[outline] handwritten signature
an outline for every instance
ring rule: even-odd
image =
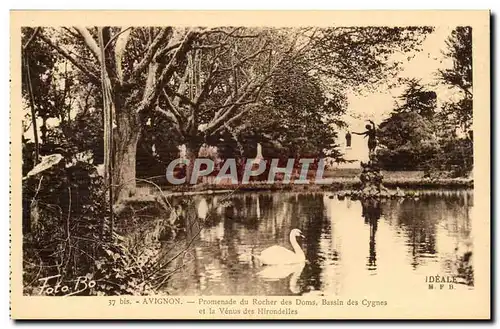
[[[62,285],[62,281],[58,280],[54,284],[50,283],[62,275],[55,275],[53,276],[45,277],[38,280],[43,282],[39,295],[50,295],[59,293],[63,293],[63,296],[69,296],[77,294],[94,287],[96,285],[96,281],[92,280],[85,276],[80,276],[76,278],[74,285]]]

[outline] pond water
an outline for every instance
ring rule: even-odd
[[[405,286],[405,293],[414,289],[427,289],[426,276],[437,275],[455,275],[458,281],[455,289],[473,289],[473,264],[472,221],[473,191],[428,191],[420,194],[418,198],[399,200],[363,201],[340,198],[329,193],[245,193],[229,195],[196,196],[194,200],[193,215],[204,221],[203,228],[194,237],[189,255],[184,258],[184,267],[174,274],[165,288],[171,295],[347,295],[369,291],[375,294],[380,290],[397,283]],[[273,245],[278,245],[292,250],[288,234],[294,228],[299,228],[306,238],[298,241],[305,253],[307,263],[287,266],[263,266],[252,256]]]

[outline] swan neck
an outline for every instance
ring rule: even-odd
[[[303,251],[297,241],[295,236],[290,236],[290,241],[295,253],[299,258],[304,259],[305,259],[305,255]]]

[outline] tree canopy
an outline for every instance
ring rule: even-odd
[[[29,55],[37,59],[29,65],[33,81],[23,80],[23,86],[44,84],[44,88],[36,89],[33,107],[36,115],[45,102],[58,110],[47,115],[57,117],[68,141],[73,136],[97,140],[101,134],[114,136],[111,144],[104,143],[104,161],[111,161],[114,169],[110,170],[117,200],[134,194],[138,145],[143,153],[162,162],[172,155],[180,144],[185,144],[188,156],[194,156],[203,144],[234,150],[236,156],[248,155],[258,142],[267,143],[264,152],[299,155],[309,153],[330,155],[340,161],[342,156],[334,142],[337,129],[343,125],[340,116],[347,109],[345,90],[372,87],[399,73],[400,61],[392,55],[419,50],[420,45],[432,27],[403,27],[260,28],[246,27],[72,27],[27,29],[23,31],[25,39],[33,39]],[[72,121],[99,123],[96,116],[103,108],[102,130],[92,125],[82,125]],[[48,71],[57,88],[47,89],[43,82]],[[103,145],[96,141],[84,147],[94,151]],[[93,130],[79,135],[70,133],[75,129]],[[103,89],[109,97],[103,102]],[[107,155],[110,147],[114,156]]]
[[[438,70],[437,74],[438,82],[453,89],[453,95],[438,108],[437,103],[437,94],[434,87],[426,85],[415,79],[407,79],[405,88],[390,116],[380,125],[379,136],[382,147],[378,155],[383,168],[395,170],[418,170],[450,172],[454,176],[464,176],[469,174],[473,167],[472,120],[473,116],[472,71],[472,31],[470,27],[459,27],[454,29],[446,41],[446,47],[443,51],[443,55],[451,60],[452,66],[450,68]]]
[[[473,76],[472,61],[472,27],[456,27],[452,32],[446,43],[448,48],[442,53],[453,61],[453,68],[438,71],[440,80],[450,87],[460,92],[461,96],[456,100],[448,102],[443,109],[448,117],[448,120],[452,120],[460,126],[463,131],[467,133],[471,129],[472,121]]]

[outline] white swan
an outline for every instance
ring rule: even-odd
[[[299,229],[294,229],[290,232],[289,239],[290,237],[290,242],[295,252],[293,252],[283,247],[275,245],[266,249],[262,251],[260,255],[255,255],[256,258],[260,260],[263,264],[269,265],[286,264],[291,264],[305,262],[305,255],[303,251],[297,242],[296,238],[299,237],[305,238],[304,237]]]

